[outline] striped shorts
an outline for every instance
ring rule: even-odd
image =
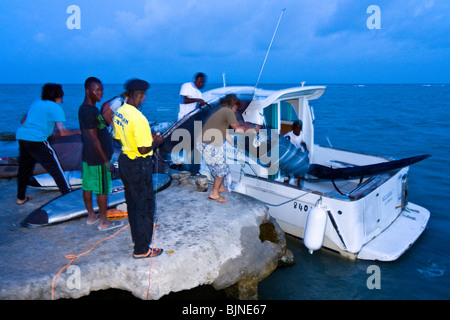
[[[82,162],[82,189],[96,194],[109,194],[111,189],[111,182],[112,180],[109,165],[105,165],[89,166],[86,162]]]
[[[211,174],[214,178],[225,177],[230,173],[230,168],[226,162],[225,149],[225,143],[221,146],[216,146],[211,143],[209,144],[197,142],[197,148],[201,153],[203,157],[210,170]]]

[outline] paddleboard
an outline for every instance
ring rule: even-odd
[[[59,190],[52,176],[47,173],[36,175],[30,179],[29,186],[38,189],[51,191],[55,190]],[[75,171],[68,171],[64,173],[70,185],[73,190],[81,188],[82,184],[82,172],[79,170]]]
[[[22,222],[22,227],[32,228],[52,225],[56,224],[84,216],[87,216],[87,211],[85,207],[82,195],[82,189],[79,189],[68,194],[60,196],[52,200],[46,204],[30,213]],[[125,196],[123,182],[119,179],[112,181],[112,187],[111,192],[108,196],[108,208],[114,207],[125,202]],[[160,192],[169,186],[171,182],[171,178],[168,174],[155,173],[153,176],[153,187],[156,192]],[[98,212],[98,207],[94,199],[94,211]]]

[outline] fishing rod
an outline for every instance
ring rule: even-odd
[[[253,96],[252,101],[255,97],[255,92],[261,76],[268,56],[279,26],[283,16],[286,9],[285,7],[281,13],[277,24],[270,43],[269,47],[267,51],[257,80],[253,90]],[[179,120],[174,123],[161,134],[164,140],[171,134],[190,117],[185,116],[185,117]],[[195,109],[189,113],[190,116],[194,114],[199,112],[205,108],[210,108],[212,103],[213,103],[219,98],[215,98],[209,101],[204,105],[200,107]],[[162,159],[159,154],[159,148],[157,148],[157,157],[165,162],[169,162]],[[224,87],[225,85],[225,77],[224,79]],[[224,78],[224,73],[223,76]]]
[[[266,62],[267,58],[274,40],[276,34],[280,23],[282,19],[284,13],[286,9],[287,8],[284,8],[281,13],[276,27],[271,40],[268,50],[267,50],[265,58],[255,85],[254,87],[253,96],[253,100],[255,96],[255,92],[258,84]]]

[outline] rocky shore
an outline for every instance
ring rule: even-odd
[[[206,199],[209,192],[197,192],[193,177],[180,181],[174,180],[169,188],[157,194],[157,225],[153,246],[164,249],[163,254],[152,259],[136,260],[132,258],[132,243],[129,227],[100,233],[95,226],[87,226],[85,217],[52,226],[32,229],[22,228],[21,223],[28,213],[59,195],[58,192],[43,191],[30,188],[28,193],[33,199],[20,207],[15,203],[16,179],[0,179],[0,200],[3,205],[2,219],[0,223],[0,270],[0,299],[43,300],[70,298],[76,299],[97,291],[111,288],[129,291],[137,298],[155,300],[172,293],[208,285],[217,290],[224,290],[230,299],[258,299],[258,283],[273,272],[279,264],[292,259],[286,249],[285,236],[275,221],[271,219],[264,204],[246,196],[235,193],[225,195],[229,202],[224,204]],[[72,264],[64,269],[74,257]]]

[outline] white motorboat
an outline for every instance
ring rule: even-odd
[[[261,125],[270,131],[260,130],[260,135],[253,135],[244,149],[239,141],[249,137],[234,133],[235,144],[227,143],[226,156],[231,169],[231,178],[234,191],[250,196],[263,202],[268,206],[270,214],[287,234],[303,239],[305,245],[311,253],[323,247],[336,251],[345,256],[357,259],[388,261],[396,260],[417,240],[427,226],[430,215],[428,210],[408,201],[408,166],[427,157],[423,156],[397,160],[318,145],[314,143],[314,113],[309,101],[319,98],[325,91],[325,86],[302,86],[280,90],[266,90],[249,87],[224,87],[204,92],[204,99],[212,103],[229,93],[236,94],[246,107],[241,115],[245,121]],[[297,150],[282,136],[291,129],[294,120],[302,121],[304,137],[308,152]],[[263,132],[267,133],[264,141],[271,141],[271,145],[264,153],[260,151]],[[191,120],[206,118],[195,111]],[[188,115],[184,122],[188,131],[193,132],[192,123],[186,126]],[[169,132],[184,126],[180,121]],[[286,176],[291,175],[289,184],[285,182]],[[257,152],[248,151],[252,144]],[[207,175],[206,167],[202,167],[202,173]]]

